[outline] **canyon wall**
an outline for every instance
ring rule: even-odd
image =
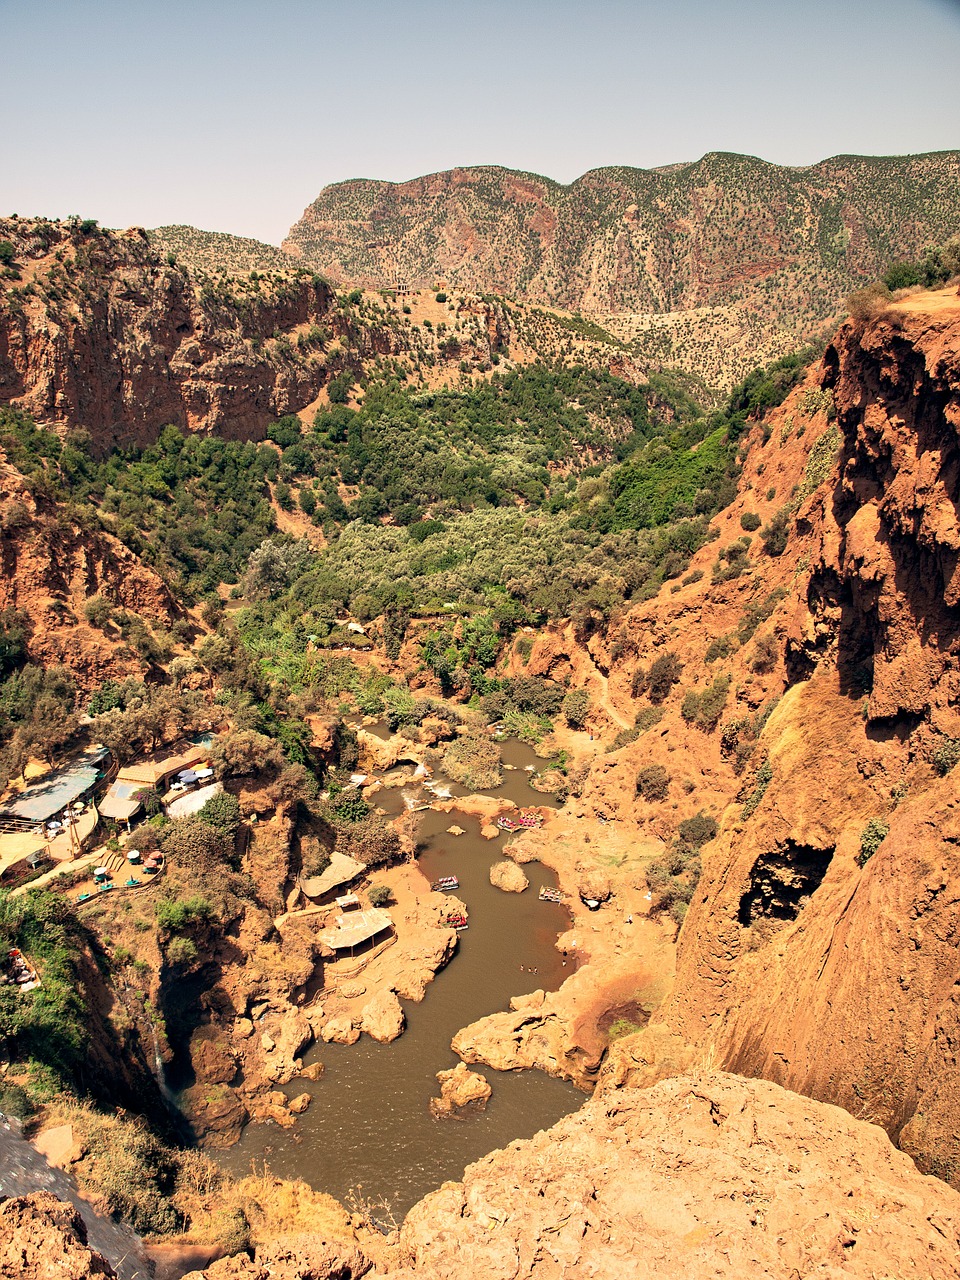
[[[230,283],[196,275],[157,256],[140,228],[118,233],[41,220],[2,219],[0,238],[13,246],[13,262],[0,273],[0,403],[12,403],[47,424],[86,428],[102,453],[115,445],[147,445],[167,423],[189,430],[213,431],[232,439],[262,439],[269,421],[312,402],[329,377],[319,329],[331,310],[333,291],[311,271],[279,272]]]
[[[608,1083],[648,1081],[704,1057],[736,1073],[769,1079],[879,1123],[929,1172],[960,1182],[960,1026],[958,936],[960,775],[951,769],[959,754],[957,566],[959,546],[957,429],[960,424],[960,299],[947,291],[910,298],[870,321],[848,321],[804,385],[754,433],[736,502],[716,520],[721,546],[740,531],[740,516],[757,511],[769,522],[786,496],[791,513],[789,538],[781,555],[761,554],[732,581],[722,582],[724,559],[715,559],[712,579],[690,580],[633,610],[619,629],[594,645],[621,711],[631,706],[631,679],[638,666],[670,646],[685,664],[659,724],[594,770],[580,804],[598,807],[607,791],[620,795],[620,812],[665,841],[694,804],[716,814],[720,832],[701,851],[702,873],[680,933],[675,989],[643,1033],[618,1045],[608,1067]],[[691,780],[691,800],[658,805],[624,797],[636,767],[655,760]],[[730,678],[723,711],[711,730],[682,714],[684,695],[719,677]],[[749,643],[740,643],[737,631],[758,607],[769,614]],[[699,552],[693,566],[709,571],[717,546]]]

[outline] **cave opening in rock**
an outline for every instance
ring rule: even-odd
[[[788,840],[775,850],[759,855],[751,871],[749,887],[741,897],[737,918],[742,926],[748,927],[761,918],[794,921],[805,902],[821,884],[834,853],[834,847],[822,849]]]

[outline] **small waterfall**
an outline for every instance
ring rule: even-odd
[[[143,1011],[150,1028],[153,1046],[154,1072],[161,1095],[169,1108],[179,1115],[179,1110],[174,1093],[170,1089],[166,1081],[164,1065],[160,1048],[159,1038],[156,1026],[145,1002]]]

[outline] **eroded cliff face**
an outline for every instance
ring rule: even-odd
[[[768,423],[768,443],[755,442],[746,464],[739,500],[719,521],[722,542],[765,484],[799,486],[800,504],[785,552],[775,561],[761,559],[753,580],[703,587],[695,614],[683,598],[641,606],[626,623],[642,655],[673,641],[687,661],[682,686],[697,685],[722,669],[731,676],[730,697],[714,734],[693,734],[669,707],[662,724],[642,737],[630,765],[643,756],[643,740],[662,735],[647,758],[667,759],[673,745],[728,798],[715,804],[720,834],[702,849],[702,875],[680,935],[675,989],[643,1033],[617,1048],[606,1082],[647,1081],[707,1055],[728,1070],[769,1079],[879,1123],[926,1169],[956,1183],[960,1178],[960,1025],[958,937],[960,777],[948,771],[960,725],[957,713],[957,428],[960,423],[960,299],[947,292],[910,299],[868,324],[848,322],[809,380]],[[743,604],[778,585],[786,594],[770,615],[770,670],[760,681],[740,652],[708,669],[678,634],[681,622],[713,620],[721,637],[730,623],[721,607],[738,583]],[[783,693],[754,740],[744,737],[744,721],[768,698]],[[812,415],[797,453],[798,405],[827,403],[831,392],[836,413]]]
[[[4,451],[0,450],[0,610],[17,610],[28,619],[26,642],[30,661],[45,668],[59,664],[71,671],[81,692],[88,694],[107,681],[145,673],[150,666],[125,642],[118,627],[97,628],[87,619],[83,605],[97,595],[113,606],[136,614],[153,626],[167,628],[186,615],[160,577],[119,540],[77,510],[58,505],[7,463]]]
[[[330,376],[317,330],[332,309],[331,289],[312,272],[277,272],[230,284],[195,275],[158,257],[140,228],[118,233],[47,221],[2,219],[0,237],[14,245],[13,265],[0,277],[0,402],[16,404],[44,423],[88,428],[99,451],[118,445],[147,445],[167,423],[191,430],[213,431],[232,439],[261,439],[270,420],[311,403]]]

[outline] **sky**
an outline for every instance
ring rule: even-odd
[[[960,0],[450,0],[66,0],[0,0],[0,214],[94,217],[109,226],[187,224],[278,242],[323,186],[351,177],[401,180],[459,165],[490,163],[542,173],[565,183],[601,165],[655,166],[696,159],[711,149],[749,153],[777,163],[805,165],[838,153],[899,154],[960,148]]]

